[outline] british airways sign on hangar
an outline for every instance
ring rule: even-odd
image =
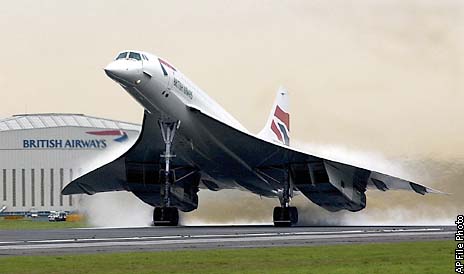
[[[45,148],[50,149],[105,149],[107,146],[107,140],[102,138],[101,139],[95,138],[90,139],[23,139],[23,149],[41,149]],[[112,140],[120,143],[124,142],[128,140],[128,136],[126,132],[122,130],[102,130],[98,131],[91,131],[85,132],[90,135],[105,137],[109,136],[116,137]]]

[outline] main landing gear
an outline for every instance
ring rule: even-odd
[[[292,207],[289,205],[292,194],[292,188],[288,174],[287,170],[286,175],[285,182],[282,194],[282,196],[278,198],[280,199],[281,207],[275,207],[273,213],[273,218],[274,226],[279,227],[290,227],[298,222],[298,211],[296,207]]]
[[[163,195],[163,207],[155,207],[153,215],[153,224],[156,226],[177,226],[179,219],[179,212],[177,208],[171,206],[170,193],[171,195],[171,186],[174,181],[174,177],[172,172],[170,169],[170,165],[171,159],[175,157],[175,155],[171,154],[171,147],[176,131],[180,125],[180,121],[173,122],[169,122],[159,121],[159,124],[165,146],[165,153],[160,157],[165,159],[165,165],[164,174],[161,174],[163,178],[161,178],[160,183],[164,178],[164,183],[162,186],[161,192]]]

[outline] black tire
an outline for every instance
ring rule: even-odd
[[[179,213],[177,208],[175,207],[157,207],[154,209],[153,218],[153,225],[156,226],[176,226],[178,225],[179,217]]]
[[[170,226],[177,226],[179,221],[179,212],[177,208],[175,207],[170,207],[169,210],[169,214]]]
[[[289,210],[289,214],[290,220],[292,225],[294,225],[298,223],[298,211],[296,207],[289,207],[288,210]]]
[[[273,213],[273,218],[274,226],[277,227],[290,227],[291,225],[291,221],[289,217],[289,213],[288,208],[280,207],[275,207]]]
[[[297,223],[298,221],[298,211],[296,207],[275,207],[273,213],[273,218],[274,226],[277,227],[289,227]]]

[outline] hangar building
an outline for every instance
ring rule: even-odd
[[[94,167],[110,161],[125,152],[136,140],[139,134],[140,125],[78,114],[23,114],[0,120],[0,210],[3,214],[24,213],[32,211],[43,212],[54,210],[61,210],[72,211],[78,208],[79,197],[60,195],[61,191],[72,179],[89,171]]]

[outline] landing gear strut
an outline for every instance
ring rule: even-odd
[[[289,173],[288,169],[285,173],[285,181],[283,190],[282,195],[279,199],[280,199],[281,207],[275,207],[273,213],[273,218],[274,226],[279,227],[290,227],[298,222],[298,211],[296,207],[292,207],[289,205],[292,194],[292,188],[290,180]]]
[[[160,127],[164,143],[165,143],[165,151],[161,158],[164,158],[165,162],[164,176],[164,183],[162,187],[164,187],[161,192],[163,193],[163,207],[155,207],[153,215],[153,224],[156,226],[177,226],[179,218],[179,213],[177,208],[171,206],[170,194],[171,192],[171,185],[173,182],[174,177],[170,168],[170,163],[172,158],[177,157],[171,153],[171,147],[176,131],[180,125],[180,121],[172,122],[165,122],[160,120],[158,123]]]

